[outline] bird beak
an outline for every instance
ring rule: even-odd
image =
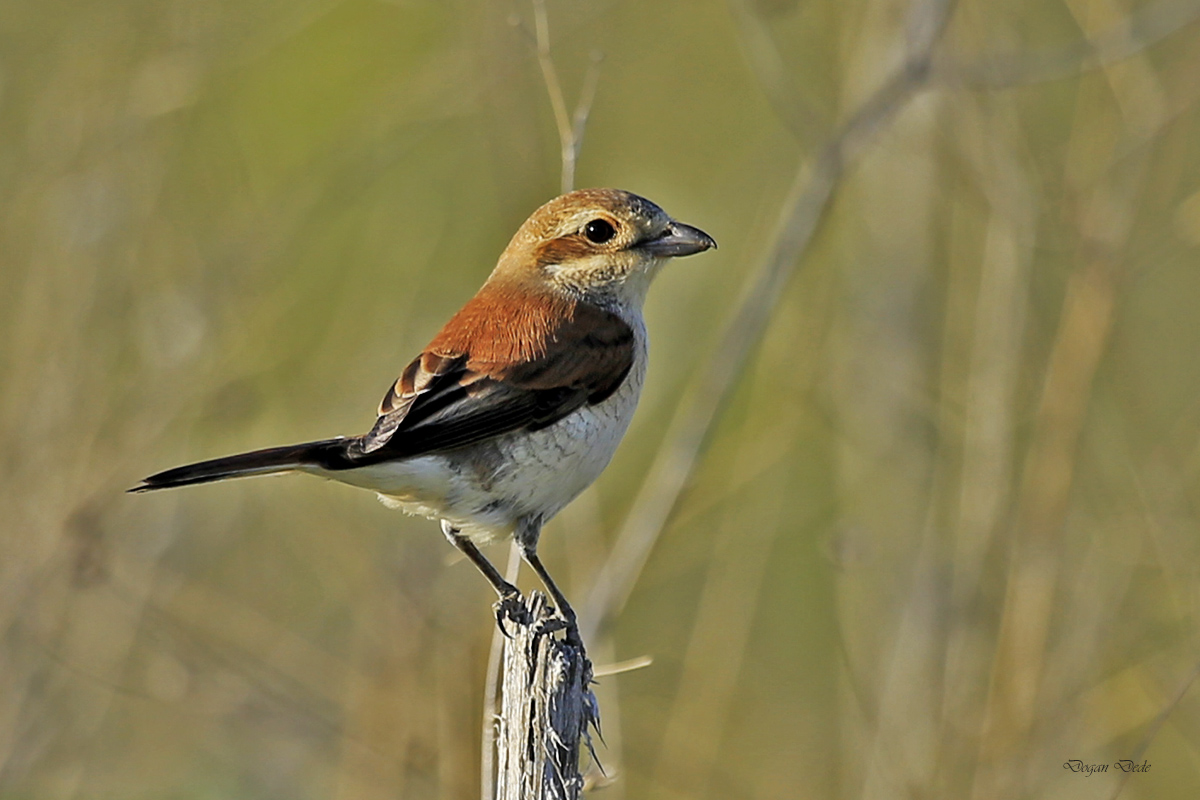
[[[713,238],[700,229],[683,223],[672,221],[660,235],[652,239],[641,242],[638,246],[653,255],[660,257],[677,257],[690,255],[717,248],[717,244]]]

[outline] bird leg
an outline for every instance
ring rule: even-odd
[[[578,630],[576,614],[564,595],[553,580],[537,555],[535,549],[531,548],[527,549],[523,547],[522,552],[523,558],[535,571],[554,600],[567,625],[567,639],[571,644],[582,648],[582,641]]]
[[[536,573],[553,599],[560,613],[567,623],[566,633],[568,642],[583,649],[583,644],[579,634],[575,612],[538,557],[536,547],[540,531],[540,520],[518,525],[515,536],[524,559]]]
[[[500,597],[495,606],[497,624],[500,630],[506,637],[511,638],[504,625],[505,617],[517,622],[525,622],[527,614],[520,592],[513,584],[509,583],[482,553],[474,543],[446,521],[442,519],[441,526],[444,534],[451,544],[466,556],[491,584]]]

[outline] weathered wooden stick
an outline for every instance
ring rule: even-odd
[[[496,800],[576,800],[584,783],[579,771],[580,742],[587,741],[590,750],[589,725],[599,730],[598,706],[589,687],[593,670],[583,648],[565,641],[565,624],[561,617],[555,616],[543,594],[534,591],[528,601],[526,618],[518,622],[506,617],[504,625],[512,637],[505,643],[501,711],[498,719]]]

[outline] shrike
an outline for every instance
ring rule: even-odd
[[[130,492],[142,492],[254,475],[302,472],[372,490],[388,505],[439,521],[445,536],[477,566],[499,594],[498,620],[511,610],[519,595],[476,546],[512,534],[574,631],[575,613],[538,558],[536,548],[542,526],[597,478],[610,460],[633,415],[645,375],[647,339],[642,309],[648,286],[668,259],[716,248],[715,240],[699,229],[673,220],[657,205],[637,195],[616,189],[589,189],[568,193],[542,205],[517,231],[483,286],[405,369],[381,402],[376,423],[368,433],[253,451],[174,468],[148,477]]]

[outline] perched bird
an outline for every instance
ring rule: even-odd
[[[590,189],[568,193],[541,206],[517,231],[483,286],[405,369],[380,403],[376,424],[368,433],[253,451],[174,468],[148,477],[130,492],[142,492],[246,476],[294,472],[307,473],[372,490],[386,503],[441,522],[444,535],[478,567],[499,594],[498,620],[511,611],[520,594],[480,552],[476,545],[513,534],[526,561],[537,572],[572,629],[575,621],[572,609],[539,560],[536,549],[542,526],[598,477],[610,460],[633,415],[646,371],[647,341],[642,305],[651,281],[668,259],[713,249],[717,243],[700,229],[672,220],[659,206],[637,195],[616,189]]]

